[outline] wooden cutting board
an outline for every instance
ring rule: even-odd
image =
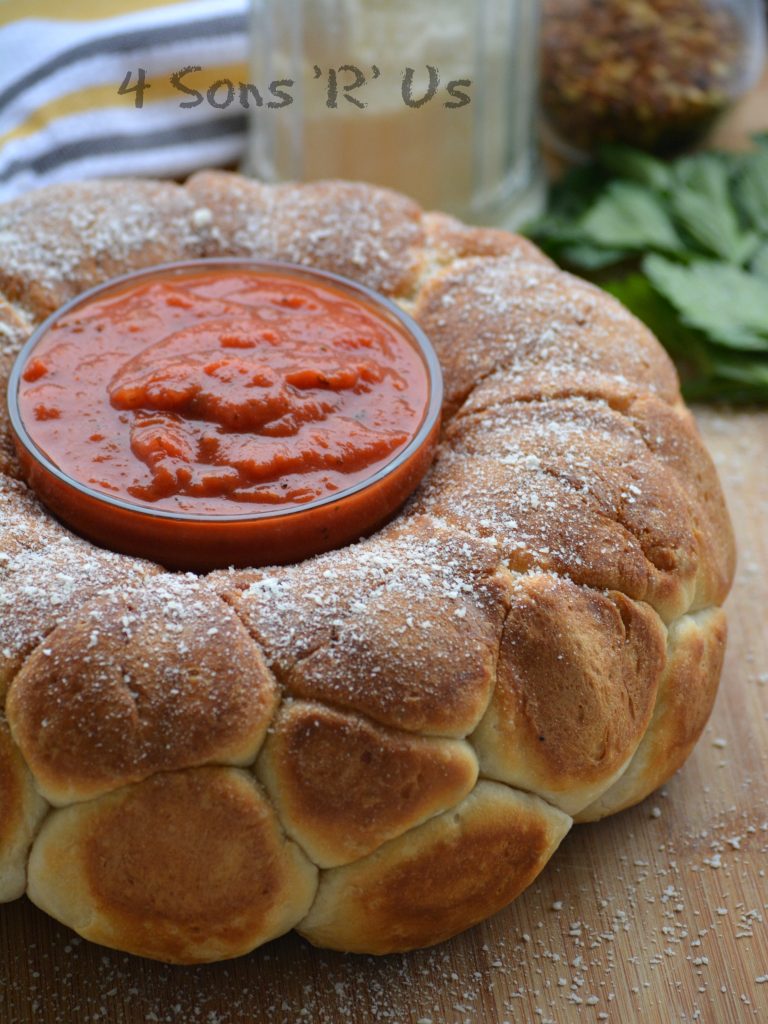
[[[435,949],[377,960],[318,951],[292,935],[235,962],[197,968],[172,968],[108,951],[81,941],[23,900],[0,908],[0,1024],[145,1024],[149,1021],[195,1024],[430,1022],[434,1024],[590,1021],[729,1024],[768,1022],[768,413],[705,413],[699,419],[725,485],[740,547],[738,579],[729,604],[731,632],[723,681],[713,717],[690,761],[667,786],[636,808],[598,824],[575,827],[538,881],[515,904],[488,922]]]

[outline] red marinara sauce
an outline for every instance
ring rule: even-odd
[[[290,507],[336,493],[375,473],[408,444],[424,417],[429,388],[423,360],[402,331],[369,308],[323,284],[241,270],[151,281],[79,307],[53,325],[22,373],[18,405],[31,437],[58,467],[94,489],[152,507],[212,515]]]
[[[431,460],[439,424],[439,372],[434,355],[417,326],[391,304],[349,281],[303,268],[237,262],[196,261],[140,273],[105,286],[68,305],[39,331],[22,354],[10,400],[19,453],[29,482],[51,509],[78,531],[110,547],[150,557],[176,569],[288,562],[345,543],[382,524],[413,490]]]

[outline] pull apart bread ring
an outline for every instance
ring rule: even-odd
[[[343,182],[266,187],[235,175],[204,171],[184,185],[126,180],[53,186],[0,207],[0,372],[5,386],[16,354],[34,327],[74,296],[117,275],[164,262],[215,257],[250,257],[309,265],[353,279],[393,300],[416,320],[436,348],[444,376],[443,428],[434,464],[400,514],[366,540],[290,565],[192,575],[99,548],[61,526],[22,481],[3,399],[0,450],[0,900],[23,895],[91,941],[162,961],[192,963],[236,957],[293,928],[319,947],[382,954],[435,944],[479,922],[512,901],[541,871],[573,823],[599,819],[640,801],[683,764],[705,725],[717,690],[727,629],[721,606],[733,578],[735,545],[716,472],[681,397],[674,367],[650,332],[609,295],[559,270],[527,240],[501,231],[471,228],[386,190]]]

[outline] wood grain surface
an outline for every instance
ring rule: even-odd
[[[0,1024],[145,1024],[149,1021],[183,1024],[430,1022],[434,1024],[590,1021],[731,1024],[768,1021],[768,551],[768,413],[727,413],[708,410],[699,419],[724,481],[740,546],[738,580],[729,602],[730,636],[725,672],[713,717],[691,759],[669,784],[638,807],[601,823],[575,827],[537,882],[508,909],[482,925],[433,950],[378,959],[318,952],[293,934],[238,961],[198,968],[170,968],[87,944],[22,900],[0,908]]]

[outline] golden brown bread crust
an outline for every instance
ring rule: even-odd
[[[0,395],[3,399],[0,403],[0,473],[16,476],[20,476],[20,469],[14,447],[5,397],[11,372],[16,356],[33,329],[33,325],[31,319],[10,302],[0,296]]]
[[[446,423],[436,465],[398,519],[366,541],[291,567],[213,573],[202,581],[96,548],[60,527],[17,480],[4,411],[0,412],[0,899],[19,895],[29,862],[28,894],[42,907],[94,940],[155,958],[191,963],[237,955],[296,925],[315,943],[380,953],[436,942],[495,912],[535,878],[571,823],[616,811],[644,797],[683,762],[704,725],[716,690],[725,638],[721,604],[733,579],[733,539],[717,475],[680,397],[674,367],[647,329],[600,290],[561,273],[530,242],[504,232],[469,227],[386,190],[341,181],[271,188],[220,172],[203,172],[183,186],[153,182],[98,182],[54,187],[0,208],[0,380],[34,324],[71,295],[116,274],[171,259],[240,255],[293,260],[348,275],[392,297],[417,317],[435,342],[446,376]]]
[[[546,364],[566,379],[573,371],[595,372],[630,381],[639,389],[656,393],[669,402],[679,399],[677,375],[671,362],[650,331],[616,301],[596,287],[541,262],[525,263],[508,256],[462,260],[427,281],[414,306],[414,313],[435,346],[443,366],[446,414],[451,415],[485,377],[503,368],[518,373]]]
[[[418,517],[385,530],[367,542],[284,569],[216,575],[218,582],[264,650],[268,661],[290,696],[321,701],[365,715],[384,725],[424,734],[462,737],[471,732],[486,709],[493,687],[500,634],[508,602],[510,578],[500,567],[496,548],[449,530],[434,521]]]
[[[352,182],[341,181],[315,182],[298,188],[293,185],[268,186],[220,172],[208,171],[193,175],[186,188],[201,209],[211,211],[213,228],[209,233],[205,255],[249,257],[313,265],[358,280],[385,295],[400,297],[409,295],[415,287],[424,240],[420,209],[416,203],[397,193]]]
[[[211,763],[241,765],[254,763],[279,700],[277,686],[257,647],[234,612],[195,579],[162,575],[141,589],[111,591],[87,603],[31,654],[9,688],[6,709],[13,735],[47,801],[59,806],[93,797],[158,772]]]
[[[4,718],[0,715],[0,902],[10,901],[22,895],[26,888],[26,867],[29,848],[39,825],[48,809],[46,803],[34,787],[31,774],[19,750],[13,742],[9,728]]]
[[[511,568],[522,571],[533,567],[554,570],[586,585],[618,590],[651,604],[667,621],[686,611],[691,606],[701,559],[692,529],[689,501],[674,473],[656,460],[630,421],[601,401],[571,398],[554,401],[509,402],[486,409],[483,413],[459,414],[448,426],[437,471],[413,502],[418,511],[435,514],[468,532],[497,539]],[[470,489],[467,477],[477,482]]]
[[[37,904],[90,939],[142,955],[182,964],[235,957],[287,931],[305,916],[317,889],[317,870],[295,844],[284,838],[275,814],[249,773],[229,768],[210,767],[156,775],[143,782],[89,802],[50,813],[32,850],[29,865],[29,895]]]
[[[571,824],[571,818],[537,798],[490,781],[480,781],[471,794],[454,808],[384,845],[371,855],[352,864],[323,872],[316,899],[308,916],[297,926],[300,933],[317,945],[354,952],[386,953],[411,949],[448,938],[502,908],[531,883],[554,852]]]
[[[69,299],[107,279],[155,264],[203,256],[203,237],[195,222],[195,200],[181,187],[170,182],[127,180],[114,182],[97,181],[58,186],[30,193],[0,207],[0,233],[4,241],[0,264],[0,292],[27,312],[39,322]]]
[[[380,727],[358,715],[345,714],[320,704],[291,701],[278,715],[256,769],[287,831],[320,867],[326,868],[356,860],[428,818],[455,805],[472,790],[478,775],[477,759],[470,745],[463,741],[413,736]]]
[[[711,608],[683,616],[669,627],[667,659],[651,721],[635,754],[623,775],[596,800],[577,815],[578,821],[593,821],[624,809],[642,800],[671,776],[686,760],[708,720],[717,691],[724,655],[727,632],[726,617],[721,608]]]
[[[491,375],[473,393],[447,431],[454,450],[467,451],[464,434],[485,436],[491,430],[500,436],[497,454],[505,461],[520,448],[537,456],[547,470],[590,490],[600,500],[599,515],[615,518],[637,538],[650,564],[652,590],[661,590],[664,601],[674,600],[675,581],[684,583],[681,543],[688,549],[687,595],[680,592],[685,611],[723,602],[734,573],[735,551],[728,513],[712,460],[703,445],[693,417],[681,402],[671,405],[652,393],[638,394],[637,390],[602,376],[593,378],[582,394],[578,377],[558,378],[549,374],[523,378],[512,374]],[[667,619],[681,613],[679,608],[659,606],[650,593],[645,596]],[[631,487],[630,501],[620,500],[625,487]],[[566,570],[576,579],[579,570],[569,566]],[[588,532],[587,521],[580,522],[580,533]],[[475,443],[471,452],[482,453]]]
[[[623,770],[646,732],[665,659],[666,629],[649,607],[617,593],[591,590],[543,573],[521,577],[514,591],[501,642],[497,681],[491,706],[471,740],[479,755],[482,774],[540,795],[571,815],[585,807],[596,793],[602,793]]]
[[[643,396],[632,400],[625,413],[641,435],[649,450],[659,462],[673,471],[687,497],[690,526],[699,552],[696,588],[689,611],[693,611],[721,604],[727,596],[735,570],[736,550],[728,512],[713,461],[704,446],[694,419],[690,411],[681,406],[670,407],[653,396]]]

